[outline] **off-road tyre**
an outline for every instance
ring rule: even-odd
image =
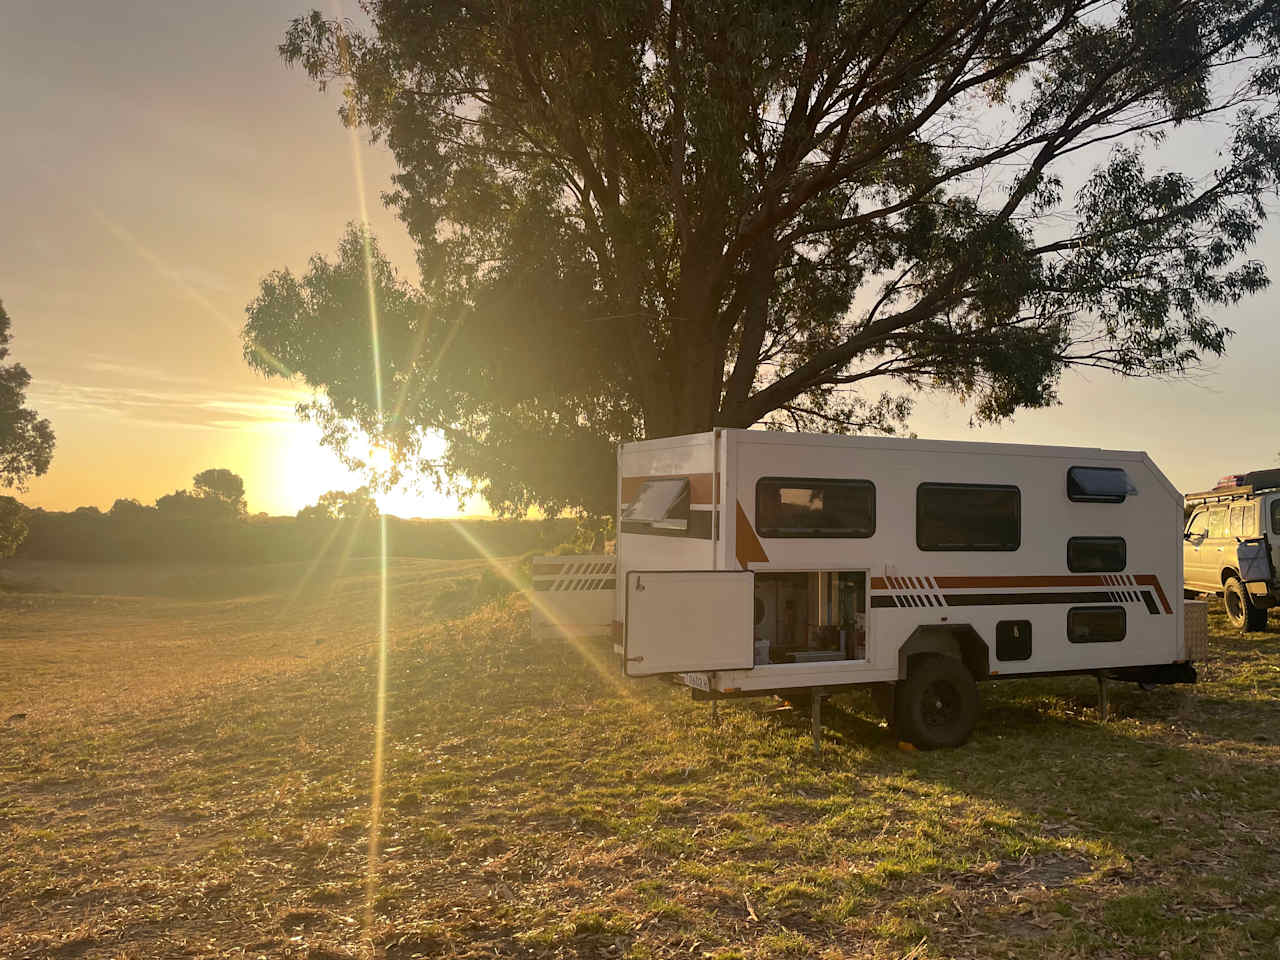
[[[1228,620],[1235,628],[1245,632],[1264,631],[1267,625],[1267,611],[1253,606],[1248,597],[1246,589],[1237,577],[1229,577],[1224,586],[1223,602]]]
[[[895,692],[895,726],[898,736],[921,749],[936,749],[960,746],[968,740],[976,723],[979,707],[976,683],[963,662],[956,658],[937,654],[925,654],[911,658],[906,679],[898,682]]]

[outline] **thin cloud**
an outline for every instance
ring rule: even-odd
[[[301,395],[296,392],[269,388],[253,391],[225,391],[206,388],[177,390],[158,388],[88,385],[45,379],[30,391],[33,407],[51,413],[60,411],[159,426],[214,430],[235,430],[296,422],[295,405]]]

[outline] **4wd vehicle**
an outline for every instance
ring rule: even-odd
[[[1276,572],[1280,567],[1280,469],[1269,469],[1224,477],[1213,490],[1187,495],[1186,501],[1191,510],[1184,532],[1184,587],[1188,594],[1204,593],[1222,596],[1229,620],[1240,630],[1265,630],[1268,610],[1280,604],[1280,582]]]

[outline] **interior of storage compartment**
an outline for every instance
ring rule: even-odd
[[[808,571],[804,572],[758,572],[755,577],[755,664],[866,659],[867,572],[863,571]]]

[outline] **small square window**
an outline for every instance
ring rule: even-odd
[[[1103,572],[1119,572],[1125,569],[1127,560],[1126,555],[1127,549],[1125,539],[1118,537],[1073,537],[1068,540],[1067,549],[1067,563],[1069,571],[1090,573]]]
[[[1067,626],[1068,640],[1072,643],[1120,642],[1126,636],[1127,622],[1125,608],[1118,606],[1109,607],[1075,607],[1068,611]]]

